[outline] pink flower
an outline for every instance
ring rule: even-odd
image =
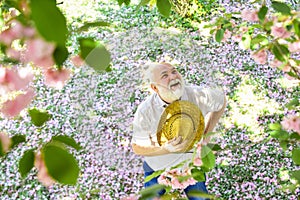
[[[46,166],[42,156],[40,152],[39,152],[35,155],[35,159],[34,164],[38,171],[37,177],[40,182],[45,186],[48,187],[52,185],[56,182],[49,174]]]
[[[284,39],[290,37],[291,34],[283,27],[282,28],[281,24],[278,23],[278,24],[271,27],[271,35],[275,36],[273,37],[282,38]]]
[[[163,185],[170,186],[171,186],[171,182],[167,176],[163,174],[161,174],[158,179],[158,183]]]
[[[56,87],[54,88],[61,89],[65,85],[65,81],[69,79],[71,71],[67,69],[56,70],[54,69],[48,69],[44,72],[45,78],[45,84],[51,87]]]
[[[270,66],[273,68],[277,68],[281,66],[282,66],[283,63],[280,61],[276,59],[274,59],[274,60],[270,62]]]
[[[236,35],[233,35],[232,37],[233,41],[238,42],[240,42],[242,39],[242,35],[240,34]]]
[[[16,39],[16,37],[13,32],[9,29],[7,29],[3,31],[0,34],[0,42],[8,46],[11,45],[12,41]]]
[[[267,60],[267,55],[268,57],[266,50],[262,49],[264,50],[261,50],[257,52],[256,52],[251,55],[255,62],[259,64],[266,64]]]
[[[82,59],[78,54],[77,56],[75,56],[71,58],[71,62],[77,67],[79,67],[83,65],[84,65],[84,61]]]
[[[18,95],[15,99],[11,100],[6,100],[8,101],[4,102],[2,107],[0,111],[1,112],[7,117],[13,117],[17,116],[20,112],[30,104],[35,95],[34,90],[32,89],[28,89],[26,93]]]
[[[200,157],[195,157],[193,163],[195,166],[202,166],[203,162],[202,164],[202,161]]]
[[[35,30],[32,28],[28,27],[24,27],[19,21],[13,20],[11,24],[13,25],[9,28],[3,31],[0,35],[0,42],[8,46],[10,46],[13,40],[18,39],[25,37],[31,37],[35,34]]]
[[[53,53],[55,49],[55,45],[56,44],[47,42],[40,38],[36,38],[38,39],[31,39],[26,41],[25,43],[27,47],[27,49],[25,52],[24,57],[24,61],[27,62],[32,62],[36,65],[41,67],[48,68],[54,65],[55,63],[53,57]]]
[[[6,49],[6,55],[11,58],[15,60],[20,60],[21,54],[20,52],[14,49],[9,47],[9,48]]]
[[[7,91],[9,91],[25,89],[33,79],[33,74],[29,71],[25,69],[22,69],[18,71],[15,69],[2,68],[4,67],[0,68],[0,86],[5,87]]]
[[[290,52],[299,52],[300,50],[300,40],[292,43],[290,43],[288,44],[288,48]]]
[[[120,200],[138,200],[139,198],[140,197],[134,194],[129,195],[131,196],[121,198]]]
[[[293,116],[291,115],[287,117],[284,117],[282,122],[281,123],[282,127],[286,130],[291,130],[295,131],[300,134],[300,117],[295,115]]]
[[[180,182],[179,181],[177,178],[173,177],[171,181],[171,185],[173,189],[184,189],[185,188],[183,184]]]
[[[258,14],[257,16],[257,11],[249,10],[243,10],[241,13],[241,15],[242,19],[250,22],[255,22],[259,21]]]
[[[227,29],[226,29],[224,33],[224,35],[222,41],[224,42],[230,38],[231,38],[232,33]]]
[[[9,149],[11,145],[11,140],[7,134],[2,132],[0,132],[0,141],[2,146],[2,150],[4,153],[8,152]]]

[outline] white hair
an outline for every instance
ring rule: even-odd
[[[164,65],[168,66],[172,66],[171,64],[163,62],[159,63],[155,62],[148,62],[150,63],[146,63],[143,67],[142,70],[142,74],[143,82],[144,84],[149,86],[154,80],[152,79],[154,79],[153,74],[154,69],[155,69],[160,66]]]

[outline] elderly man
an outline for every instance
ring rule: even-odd
[[[169,168],[178,164],[185,160],[192,158],[192,152],[184,152],[186,142],[179,137],[175,138],[168,142],[160,146],[157,141],[156,135],[157,131],[157,127],[161,116],[166,106],[171,103],[179,99],[189,101],[198,106],[206,120],[205,133],[211,132],[219,120],[224,111],[226,104],[225,96],[223,92],[217,89],[203,88],[196,86],[186,86],[181,75],[179,73],[170,63],[152,63],[145,66],[144,78],[149,83],[151,88],[154,92],[143,102],[139,106],[135,114],[133,125],[132,147],[135,154],[144,156],[144,161],[143,166],[146,177],[158,170]],[[189,186],[184,190],[188,196],[188,191],[193,190],[201,191],[208,193],[204,182],[199,182],[194,185]],[[143,186],[148,187],[158,183],[157,177],[147,182]],[[200,198],[189,197],[192,200],[200,200]],[[162,195],[165,191],[161,191],[158,195]]]

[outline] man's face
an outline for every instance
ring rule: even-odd
[[[169,103],[179,99],[182,96],[183,92],[183,88],[184,84],[181,76],[178,72],[173,66],[166,64],[159,64],[153,71],[153,77],[152,79],[154,83],[153,83],[152,87],[156,93],[157,92],[160,95],[162,99]]]

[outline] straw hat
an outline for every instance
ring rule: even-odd
[[[194,104],[188,101],[184,101],[180,100],[181,101],[176,101],[167,106],[161,116],[157,130],[157,140],[160,146],[161,145],[175,137],[182,136],[183,140],[188,140],[188,142],[185,151],[189,150],[193,147],[194,143],[200,140],[203,134],[205,125],[203,115],[199,108]]]

